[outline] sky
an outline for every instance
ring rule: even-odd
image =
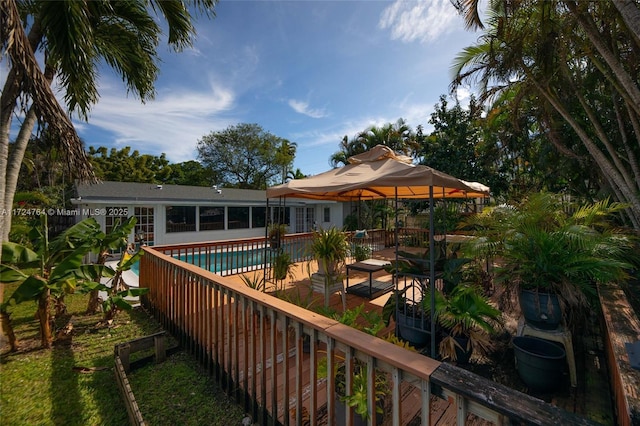
[[[456,55],[465,47],[473,44],[480,34],[464,30],[463,20],[448,0],[364,1],[274,1],[220,0],[213,21],[200,16],[196,22],[197,35],[193,47],[176,54],[163,43],[160,47],[161,64],[155,99],[144,104],[127,92],[119,76],[108,69],[101,69],[99,80],[100,101],[92,108],[88,122],[73,120],[85,146],[131,147],[143,154],[165,155],[172,163],[197,159],[196,146],[201,137],[241,123],[257,123],[266,131],[298,144],[294,167],[307,175],[320,173],[330,168],[329,159],[345,135],[351,138],[372,125],[380,126],[404,118],[414,130],[420,123],[428,133],[430,116],[441,95],[448,94],[452,75],[450,69]],[[457,95],[463,105],[470,93],[463,88]]]

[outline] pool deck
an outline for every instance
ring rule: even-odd
[[[486,364],[487,360],[479,360],[467,366],[459,365],[486,377],[512,387],[519,391],[529,394],[566,410],[606,425],[613,425],[615,421],[614,410],[612,406],[608,372],[601,325],[596,315],[592,315],[582,332],[573,336],[573,341],[577,373],[577,387],[571,387],[568,372],[561,377],[562,384],[556,392],[544,394],[529,391],[517,376],[513,351],[510,344],[510,337],[515,335],[520,314],[516,303],[512,309],[503,309],[505,320],[505,333],[502,337],[499,350],[493,358],[503,365],[497,367]],[[293,279],[286,279],[282,284],[286,292],[295,292],[297,297],[308,301],[312,300],[312,306],[317,307],[324,305],[324,295],[312,292],[311,280],[307,271],[317,271],[317,264],[312,261],[295,264],[293,268]],[[346,308],[353,309],[364,303],[365,311],[373,311],[382,312],[382,308],[392,293],[390,292],[370,300],[353,294],[346,293]],[[373,258],[384,260],[395,260],[395,248],[374,252]],[[334,293],[329,300],[329,306],[338,313],[343,310],[342,300],[339,293]],[[368,280],[368,273],[354,271],[350,277],[354,282]],[[374,273],[373,278],[385,281],[391,278],[385,270]],[[238,283],[243,283],[241,274],[226,277]],[[384,336],[395,329],[392,324],[379,334]],[[492,298],[497,303],[498,295],[494,294]],[[252,276],[253,272],[246,274]]]

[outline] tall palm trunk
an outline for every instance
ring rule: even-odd
[[[630,204],[631,219],[635,230],[640,229],[640,200],[634,188],[628,186],[624,178],[615,167],[600,150],[587,133],[573,117],[555,97],[545,88],[532,78],[539,92],[557,111],[566,121],[576,133],[604,175],[608,178],[610,182],[616,186],[623,198],[619,200]]]
[[[636,1],[630,0],[612,0],[612,2],[621,15],[624,21],[627,25],[630,30],[635,36],[637,42],[640,42],[640,10]]]
[[[621,95],[630,101],[631,106],[638,115],[640,115],[640,89],[637,83],[627,71],[619,59],[614,53],[606,44],[603,37],[599,32],[591,16],[578,10],[578,4],[574,1],[565,1],[565,3],[578,23],[584,31],[589,40],[608,65],[613,75],[617,80],[622,88]]]
[[[6,213],[2,237],[2,241],[8,241],[12,220],[11,211],[13,207],[13,201],[17,187],[17,184],[21,166],[31,135],[37,121],[37,116],[35,112],[34,106],[31,106],[26,115],[14,144],[14,146],[6,166],[4,199],[2,207]]]

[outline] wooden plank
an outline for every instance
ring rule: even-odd
[[[561,409],[538,399],[476,375],[468,371],[443,362],[431,375],[432,382],[435,387],[434,394],[446,395],[445,389],[488,407],[500,414],[504,414],[509,418],[530,424],[543,425],[596,425],[597,423]]]
[[[616,406],[618,424],[626,426],[640,422],[640,371],[635,370],[631,367],[625,345],[640,340],[640,321],[627,299],[623,291],[612,284],[600,287],[600,298],[606,330],[605,337],[608,362]]]

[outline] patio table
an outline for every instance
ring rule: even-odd
[[[393,287],[393,282],[386,283],[374,282],[372,275],[376,272],[384,270],[385,266],[390,265],[389,261],[377,259],[368,259],[348,265],[346,265],[346,292],[349,293],[372,299],[374,294],[381,292],[389,292]],[[354,271],[367,272],[369,276],[368,281],[363,282],[352,286],[349,285],[349,277],[350,271]]]

